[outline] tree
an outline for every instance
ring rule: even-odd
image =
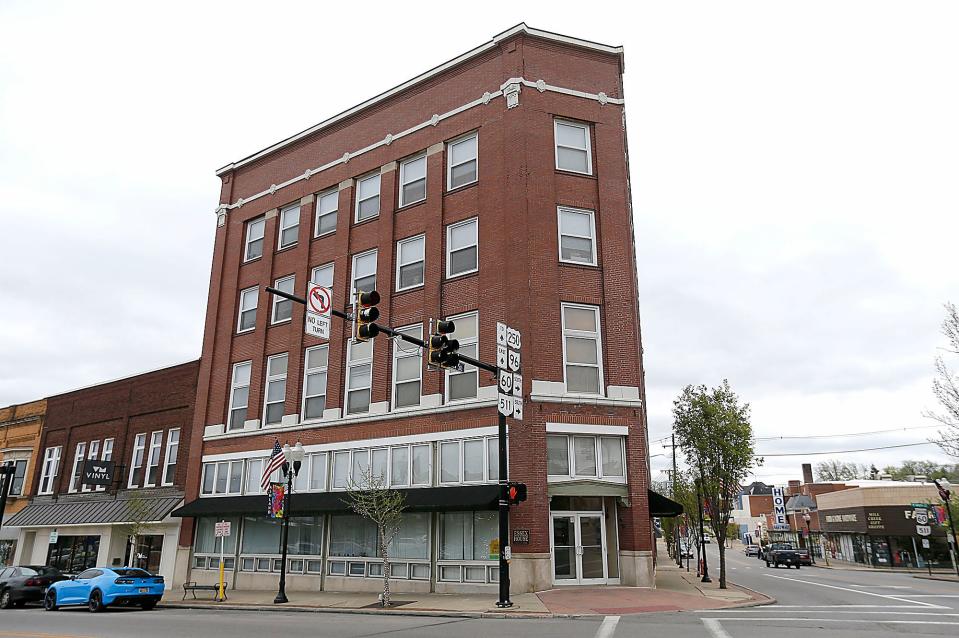
[[[944,356],[940,354],[936,357],[935,364],[937,378],[933,381],[933,392],[944,410],[938,413],[926,410],[925,416],[935,419],[946,427],[938,432],[939,438],[935,441],[948,455],[959,458],[959,376],[955,375],[947,365]],[[942,325],[942,331],[949,344],[942,349],[947,353],[959,357],[959,312],[953,303],[945,303],[946,317]]]
[[[741,403],[726,379],[719,387],[708,389],[704,386],[687,386],[673,403],[674,430],[678,444],[693,472],[699,476],[705,512],[709,515],[709,524],[717,539],[720,557],[720,589],[726,589],[725,543],[730,515],[741,484],[748,476],[751,469],[763,461],[755,456],[753,436],[749,418],[749,405]]]
[[[359,515],[368,519],[376,525],[378,534],[379,552],[383,562],[382,570],[383,580],[382,606],[387,608],[391,605],[389,548],[398,531],[405,506],[405,496],[396,490],[389,489],[385,476],[374,472],[371,468],[366,468],[361,477],[361,485],[358,485],[351,479],[347,488],[348,502],[350,508]]]
[[[129,565],[133,567],[141,567],[138,563],[140,537],[146,534],[152,527],[149,509],[146,501],[139,494],[135,494],[127,501],[128,513],[128,522],[119,529],[129,537],[130,561]]]
[[[897,466],[888,466],[884,468],[883,472],[890,475],[895,480],[907,480],[909,476],[924,476],[929,480],[941,478],[947,478],[950,482],[959,480],[959,464],[944,464],[926,460],[906,460]]]
[[[817,480],[823,482],[839,482],[865,478],[869,475],[869,469],[865,466],[850,462],[845,462],[834,459],[830,459],[819,463],[815,467]]]

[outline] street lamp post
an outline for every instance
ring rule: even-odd
[[[274,600],[274,604],[287,603],[288,599],[285,592],[288,543],[288,531],[289,527],[291,494],[293,490],[293,482],[299,471],[306,452],[301,443],[297,442],[294,447],[290,448],[289,444],[284,444],[282,451],[285,459],[283,466],[283,472],[287,479],[287,487],[284,500],[281,543],[282,559],[278,594]]]
[[[933,480],[945,505],[949,522],[950,530],[952,534],[952,551],[954,566],[959,577],[959,544],[957,541],[955,526],[951,510],[950,501],[951,493],[950,489],[951,485],[949,481],[944,478]]]
[[[705,542],[705,536],[703,518],[703,507],[701,497],[701,478],[696,479],[698,513],[699,523],[699,545],[701,549],[701,553],[703,568],[701,582],[707,583],[711,582],[708,573],[708,569]]]
[[[807,510],[803,515],[806,527],[807,543],[811,559],[812,564],[815,565],[815,557],[810,528],[810,524],[811,516]]]

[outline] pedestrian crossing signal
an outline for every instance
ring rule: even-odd
[[[527,487],[525,483],[513,482],[509,482],[507,485],[507,499],[510,505],[516,505],[526,500],[527,500]]]

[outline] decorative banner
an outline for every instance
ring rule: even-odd
[[[271,482],[268,491],[268,518],[283,518],[284,514],[283,506],[284,508],[285,485],[282,483]]]
[[[773,494],[774,518],[773,531],[789,531],[790,527],[786,516],[784,492],[783,487],[774,487],[772,492]]]

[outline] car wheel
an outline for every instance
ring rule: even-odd
[[[149,611],[155,608],[157,601],[153,600],[149,600],[141,603],[140,607],[144,611]]]
[[[44,599],[44,609],[47,611],[55,611],[59,609],[56,603],[56,592],[51,590],[52,591],[48,591]]]
[[[9,609],[13,606],[13,602],[11,594],[9,589],[5,589],[0,595],[0,608],[5,609]]]
[[[97,613],[104,611],[105,607],[102,601],[102,595],[100,591],[96,590],[91,593],[88,603],[88,607],[90,612]]]

